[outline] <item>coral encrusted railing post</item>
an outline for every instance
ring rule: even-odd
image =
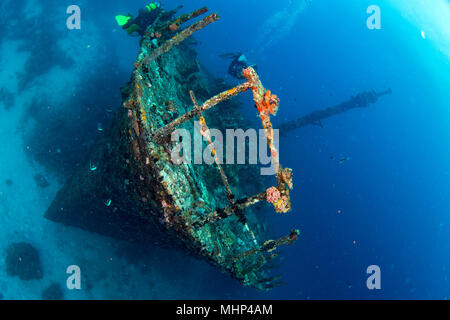
[[[167,41],[161,46],[156,49],[148,56],[143,60],[142,64],[144,65],[154,60],[171,49],[179,44],[183,41],[188,37],[192,35],[197,31],[202,29],[208,25],[220,19],[216,12],[209,16],[197,22],[189,27],[178,33],[169,40]]]

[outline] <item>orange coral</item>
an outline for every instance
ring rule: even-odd
[[[259,112],[262,113],[268,113],[275,116],[278,110],[280,100],[279,99],[276,95],[272,95],[270,90],[267,90],[264,95],[263,99],[260,105],[258,106],[257,107]]]

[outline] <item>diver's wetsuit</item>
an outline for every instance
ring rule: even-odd
[[[248,62],[246,57],[242,53],[234,58],[229,67],[228,72],[229,74],[238,79],[244,79],[243,72],[243,70],[249,67],[250,66],[254,66],[252,67],[256,68],[256,65],[252,65]]]
[[[144,36],[146,30],[148,26],[150,26],[157,18],[163,9],[159,8],[149,12],[148,10],[144,9],[140,9],[137,17],[131,20],[126,24],[123,27],[123,29],[127,29],[131,27],[133,25],[137,25],[139,28],[135,30],[140,36]]]

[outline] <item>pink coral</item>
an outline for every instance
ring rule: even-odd
[[[285,213],[289,211],[290,210],[289,201],[289,200],[284,194],[279,200],[274,203],[274,205],[276,212],[281,213]]]
[[[280,197],[280,193],[278,189],[276,187],[272,187],[268,189],[267,188],[266,194],[266,198],[267,202],[272,203],[274,203],[278,201]]]

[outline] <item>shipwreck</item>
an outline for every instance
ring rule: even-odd
[[[233,88],[203,70],[191,43],[193,34],[219,19],[215,12],[183,29],[185,23],[206,13],[209,9],[203,8],[175,19],[157,19],[147,30],[141,41],[141,46],[130,82],[122,88],[123,104],[116,112],[112,123],[59,192],[45,214],[48,219],[124,240],[151,241],[155,239],[162,243],[173,243],[181,245],[194,254],[217,266],[242,283],[264,291],[280,283],[279,278],[271,274],[271,262],[277,255],[277,247],[294,243],[299,235],[298,229],[287,230],[286,235],[274,240],[267,239],[267,229],[260,205],[267,202],[276,212],[285,213],[291,209],[290,199],[293,171],[280,165],[278,151],[274,143],[271,117],[276,115],[280,102],[279,98],[266,89],[255,70],[250,67],[242,71],[246,81]],[[272,186],[263,186],[257,165],[222,165],[215,152],[215,147],[208,128],[244,128],[250,124],[239,113],[240,103],[234,97],[246,91],[251,92],[266,138],[268,148],[276,172]],[[172,132],[179,127],[191,131],[195,130],[194,119],[201,124],[200,132],[215,161],[213,165],[177,164],[171,161]],[[376,101],[378,94],[357,96],[357,105],[350,103],[286,124],[283,128],[288,131],[306,124],[316,124],[326,117]]]

